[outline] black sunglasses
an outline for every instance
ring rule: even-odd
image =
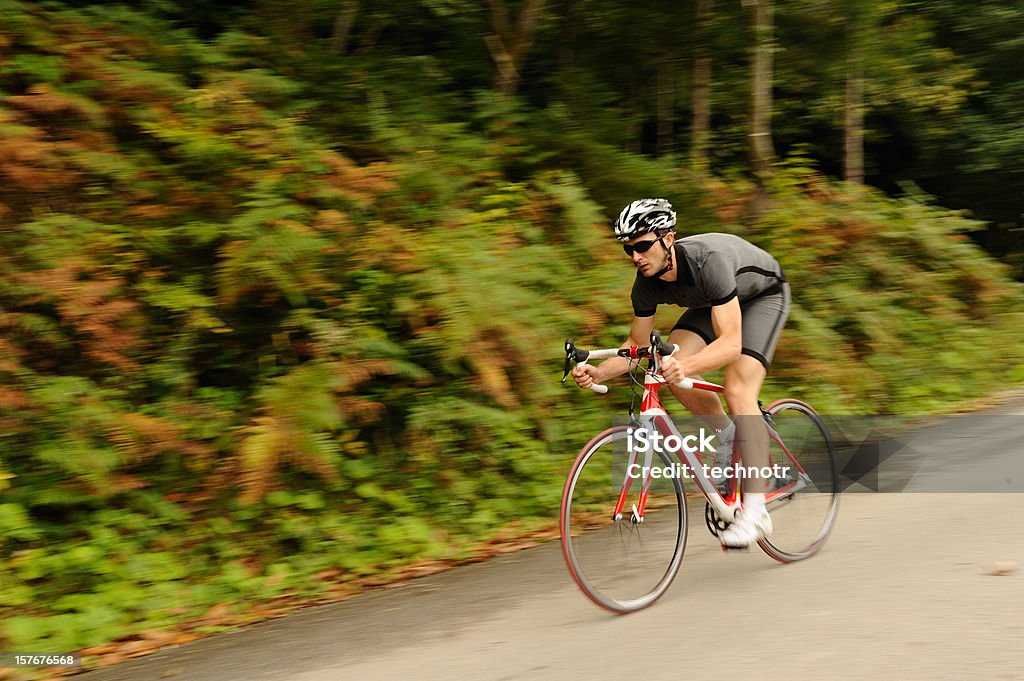
[[[636,245],[623,244],[623,249],[627,256],[632,256],[634,252],[640,253],[644,253],[651,249],[655,243],[662,242],[660,237],[654,240],[638,242]]]

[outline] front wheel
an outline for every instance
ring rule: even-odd
[[[772,404],[765,410],[770,436],[770,463],[779,466],[780,472],[765,497],[775,530],[770,537],[759,541],[759,546],[770,556],[785,564],[805,559],[819,551],[832,530],[837,514],[840,488],[834,446],[829,432],[820,416],[808,405],[797,400],[783,399]]]
[[[626,478],[629,464],[628,426],[617,426],[598,435],[585,446],[572,466],[563,491],[560,528],[563,551],[571,577],[587,597],[597,605],[617,613],[633,612],[650,605],[666,591],[679,570],[687,538],[687,513],[685,492],[680,476],[652,480],[642,518],[637,514],[643,478]],[[675,469],[667,454],[659,451],[650,465]],[[614,510],[625,490],[626,502],[617,518]],[[638,464],[648,465],[641,454]]]

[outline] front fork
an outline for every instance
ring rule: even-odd
[[[648,497],[649,491],[653,478],[652,472],[653,456],[653,448],[649,447],[644,454],[644,465],[638,469],[641,473],[646,471],[637,503],[632,505],[631,523],[636,524],[641,524]],[[636,451],[633,447],[627,445],[627,450],[630,455],[624,474],[620,492],[613,513],[613,520],[618,521],[622,519],[629,492],[635,478],[629,473],[638,465],[640,452]]]

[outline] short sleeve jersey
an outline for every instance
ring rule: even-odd
[[[678,280],[673,282],[643,276],[638,272],[630,295],[636,317],[649,317],[654,315],[659,304],[665,303],[690,308],[697,308],[721,305],[737,296],[742,304],[750,299],[777,291],[785,280],[781,266],[770,254],[738,236],[721,233],[708,233],[678,239],[674,245],[674,260],[678,269]]]

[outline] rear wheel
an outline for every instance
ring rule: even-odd
[[[682,480],[678,477],[652,480],[642,520],[635,512],[643,482],[642,478],[625,480],[628,465],[627,426],[619,426],[603,432],[584,447],[574,463],[564,487],[561,509],[561,529],[563,552],[572,578],[587,597],[597,605],[617,613],[633,612],[650,605],[667,590],[680,567],[687,536],[687,508]],[[620,517],[614,517],[615,508],[625,484],[629,489]],[[668,454],[658,453],[651,463],[655,466],[673,466]],[[639,465],[646,465],[641,455]]]
[[[797,400],[785,399],[774,403],[765,410],[770,431],[770,463],[778,465],[781,472],[775,479],[765,499],[774,525],[771,537],[760,540],[759,545],[770,556],[785,563],[806,559],[820,550],[831,531],[837,515],[840,489],[834,445],[823,420],[810,406]]]

